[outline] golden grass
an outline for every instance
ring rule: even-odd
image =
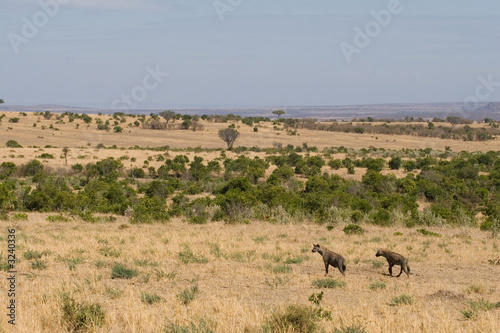
[[[95,328],[95,332],[159,332],[171,322],[185,326],[202,318],[216,325],[215,332],[258,332],[273,312],[292,304],[312,305],[307,301],[311,294],[324,291],[323,310],[332,311],[333,321],[320,321],[328,333],[341,325],[361,324],[367,332],[498,332],[500,328],[500,308],[477,312],[471,320],[466,319],[460,311],[468,309],[468,300],[484,299],[494,303],[500,302],[500,266],[487,262],[500,256],[499,241],[476,229],[431,228],[443,237],[425,237],[414,229],[365,226],[366,234],[347,236],[342,232],[343,225],[328,232],[325,227],[314,224],[275,225],[256,221],[241,225],[226,225],[222,223],[192,225],[176,220],[164,225],[130,225],[123,216],[113,223],[90,224],[77,221],[64,223],[46,222],[46,214],[29,214],[28,221],[2,222],[2,257],[7,255],[6,235],[8,226],[16,228],[17,248],[18,332],[60,332],[66,329],[61,310],[61,293],[66,292],[77,301],[100,304],[106,316],[104,326]],[[321,290],[313,286],[312,281],[324,278],[324,267],[320,256],[311,252],[312,243],[319,243],[344,256],[347,261],[347,272],[344,278],[335,268],[330,268],[329,276],[345,282],[345,287]],[[410,258],[411,276],[388,277],[386,262],[380,267],[376,263],[384,260],[374,257],[377,247],[388,247]],[[139,275],[131,279],[111,279],[111,268],[117,262],[139,271]],[[40,270],[31,268],[31,261],[21,256],[28,250],[49,253],[42,257],[48,268]],[[209,263],[182,263],[178,255],[187,245],[196,257],[204,256]],[[178,297],[180,291],[198,285],[199,292],[189,304],[183,305]],[[302,262],[290,264],[290,273],[274,273],[273,268],[290,258],[302,258]],[[390,306],[391,298],[402,295],[412,296],[413,304]],[[159,295],[163,300],[151,305],[140,301],[142,292]],[[84,259],[72,269],[65,259],[78,258]],[[373,282],[385,282],[385,289],[370,289]],[[5,314],[0,321],[2,331],[9,331]],[[6,305],[8,301],[6,292],[1,292],[0,304]],[[115,250],[115,256],[105,256],[109,251],[99,251],[104,247]],[[402,232],[402,236],[394,236],[395,231]]]
[[[78,119],[70,123],[67,116],[62,120],[66,123],[56,123],[55,119],[48,120],[43,117],[29,113],[25,117],[16,112],[1,112],[6,115],[0,124],[0,132],[4,133],[5,142],[0,142],[3,146],[8,139],[16,140],[25,147],[34,145],[42,147],[46,145],[75,148],[79,147],[91,149],[101,142],[104,146],[131,147],[135,145],[142,147],[159,147],[168,145],[172,148],[200,147],[205,148],[226,148],[226,144],[217,135],[218,130],[227,127],[229,123],[212,123],[200,120],[199,124],[203,126],[202,130],[197,131],[173,130],[149,130],[133,126],[128,128],[128,124],[133,123],[137,118],[127,117],[126,122],[118,124],[124,129],[122,133],[113,133],[113,119],[111,115],[91,115],[93,122],[87,125]],[[258,132],[254,132],[253,127],[238,123],[237,128],[241,134],[234,146],[247,146],[272,147],[273,142],[278,142],[284,145],[290,144],[297,146],[307,143],[310,147],[315,146],[319,148],[343,146],[358,149],[367,148],[371,146],[389,149],[421,149],[430,148],[443,151],[448,145],[453,151],[485,151],[498,149],[498,139],[480,142],[475,141],[469,142],[459,140],[428,138],[424,137],[400,135],[377,135],[320,131],[308,130],[298,130],[298,135],[287,135],[284,130],[276,131],[271,123],[260,123]],[[110,121],[111,130],[107,132],[98,130],[95,122],[97,118]],[[7,119],[16,117],[20,119],[18,123],[9,123]],[[474,127],[487,126],[483,124],[473,124]],[[50,129],[51,124],[55,129]]]

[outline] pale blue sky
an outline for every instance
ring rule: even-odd
[[[474,95],[481,76],[496,83],[481,90],[480,101],[500,100],[500,5],[497,0],[472,1],[466,0],[420,1],[400,0],[397,14],[392,14],[387,26],[373,32],[369,45],[355,44],[356,28],[364,30],[367,24],[376,22],[371,12],[385,10],[397,1],[297,0],[216,0],[233,10],[224,12],[222,22],[211,0],[0,0],[0,44],[1,64],[0,95],[7,103],[24,105],[55,104],[105,107],[134,105],[140,108],[287,106],[342,105],[382,103],[441,102],[461,102]],[[342,43],[357,47],[348,62],[340,47]],[[58,3],[59,8],[49,7],[47,15],[40,3]],[[162,72],[156,82],[150,71]],[[35,23],[36,34],[25,27]],[[125,101],[127,95],[132,96],[128,105]]]

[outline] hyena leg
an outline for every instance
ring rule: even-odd
[[[389,271],[391,277],[392,275],[392,269],[393,265],[391,264],[389,264]]]
[[[327,262],[325,262],[325,271],[326,271],[325,275],[329,274],[328,273],[329,263]]]
[[[410,269],[407,265],[403,265],[405,266],[402,266],[402,269],[408,276],[409,277],[410,272],[409,274]]]
[[[397,277],[400,277],[401,273],[402,275],[404,265],[401,265],[401,270],[399,274],[398,273]],[[406,273],[406,268],[405,271]]]
[[[339,260],[337,264],[337,266],[339,270],[342,275],[345,275],[345,273],[344,269],[345,265],[342,260]]]

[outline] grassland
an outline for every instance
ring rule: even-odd
[[[211,222],[201,225],[188,224],[175,217],[169,223],[148,225],[131,224],[126,216],[119,216],[112,222],[87,223],[71,215],[9,212],[9,221],[0,221],[2,265],[7,257],[7,229],[16,229],[18,332],[54,332],[86,330],[101,332],[287,332],[272,326],[293,304],[306,309],[318,309],[308,298],[313,294],[324,293],[320,306],[323,311],[331,311],[331,320],[300,317],[301,322],[311,321],[327,332],[354,330],[371,332],[500,332],[500,241],[490,233],[467,227],[427,227],[425,232],[397,225],[387,229],[367,224],[363,235],[345,235],[343,223],[330,228],[310,222],[281,224],[252,220],[247,224],[230,224]],[[161,163],[155,161],[156,151],[129,147],[169,147],[170,157],[179,154],[175,149],[198,148],[220,150],[195,152],[207,161],[219,157],[226,144],[216,135],[219,129],[227,127],[227,123],[199,122],[204,126],[196,131],[176,130],[154,131],[127,125],[135,119],[126,119],[122,133],[98,131],[94,122],[88,127],[80,120],[61,122],[31,114],[7,113],[0,125],[3,144],[8,140],[16,140],[24,148],[0,148],[0,159],[20,164],[46,153],[56,158],[39,158],[46,167],[59,174],[71,174],[71,164],[84,164],[110,157],[122,159],[126,167],[142,167],[145,160],[157,168]],[[337,146],[360,149],[372,146],[397,150],[406,148],[419,149],[482,151],[499,150],[498,139],[482,142],[471,142],[407,136],[392,136],[298,130],[297,135],[289,135],[267,123],[260,124],[256,133],[252,127],[239,123],[236,128],[242,133],[235,145],[270,147],[275,143],[324,147]],[[321,256],[311,252],[312,243],[319,243],[344,256],[347,261],[346,277],[331,267],[327,284],[336,288],[319,288],[317,280],[325,279]],[[387,276],[387,262],[375,256],[376,248],[387,247],[408,257],[412,275],[398,278]],[[8,304],[6,279],[2,279],[1,306]],[[0,332],[13,331],[4,314],[0,320]],[[363,173],[357,169],[355,175],[330,170],[343,176],[360,178]],[[62,146],[70,149],[67,166],[62,155]],[[384,169],[382,173],[392,172],[403,178],[408,172]],[[265,152],[245,152],[249,157],[266,156]],[[98,144],[117,147],[112,149],[97,149]],[[9,123],[8,118],[20,118],[18,123]],[[196,153],[180,150],[191,158]],[[103,121],[113,117],[102,115]]]
[[[245,225],[226,225],[218,222],[205,225],[188,225],[176,220],[164,225],[129,225],[124,217],[113,223],[89,224],[76,221],[62,222],[47,222],[44,214],[29,214],[27,221],[5,223],[1,239],[6,240],[6,226],[15,227],[17,235],[19,308],[18,332],[60,332],[68,329],[68,324],[64,319],[61,296],[66,294],[82,304],[99,304],[105,314],[104,326],[93,328],[97,332],[158,332],[175,324],[184,327],[206,321],[215,332],[260,332],[273,313],[281,312],[290,304],[312,305],[307,301],[311,294],[325,291],[321,307],[332,312],[332,321],[320,320],[319,324],[329,333],[336,327],[361,325],[368,332],[497,332],[500,328],[500,308],[475,309],[470,305],[482,300],[495,304],[500,301],[499,279],[500,266],[492,261],[500,257],[499,241],[476,229],[433,228],[441,237],[425,236],[413,229],[368,227],[363,235],[345,235],[340,227],[327,231],[324,227],[312,224],[278,225],[255,221]],[[334,268],[328,276],[346,285],[333,289],[318,289],[312,282],[324,278],[324,267],[320,256],[311,252],[313,242],[318,242],[345,256],[348,265],[345,278]],[[387,247],[409,256],[412,275],[398,278],[388,276],[386,262],[374,256],[378,247]],[[132,279],[112,278],[112,270],[116,263],[138,272]],[[184,304],[181,293],[194,287],[198,289],[192,300]],[[391,304],[392,300],[403,295],[411,297],[413,304]],[[158,301],[151,304],[140,300],[143,293],[158,296]],[[7,304],[7,296],[4,291],[0,297],[1,304]],[[1,320],[3,330],[8,331],[5,315]],[[25,254],[39,253],[41,258],[34,259]],[[43,268],[34,268],[37,260],[44,263]],[[469,310],[471,319],[465,317]],[[397,231],[403,235],[393,235]]]

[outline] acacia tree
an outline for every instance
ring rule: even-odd
[[[4,100],[2,99],[0,99],[0,104],[4,103]]]
[[[167,110],[159,113],[159,115],[165,119],[166,121],[167,126],[169,124],[167,123],[171,120],[176,118],[176,113],[173,111]]]
[[[228,127],[228,128],[219,130],[218,134],[221,139],[227,143],[228,147],[228,149],[232,149],[233,144],[239,136],[239,132],[233,128]]]
[[[279,120],[280,118],[280,116],[285,114],[286,112],[282,110],[275,110],[277,111],[273,111],[272,113],[277,115],[278,117]]]

